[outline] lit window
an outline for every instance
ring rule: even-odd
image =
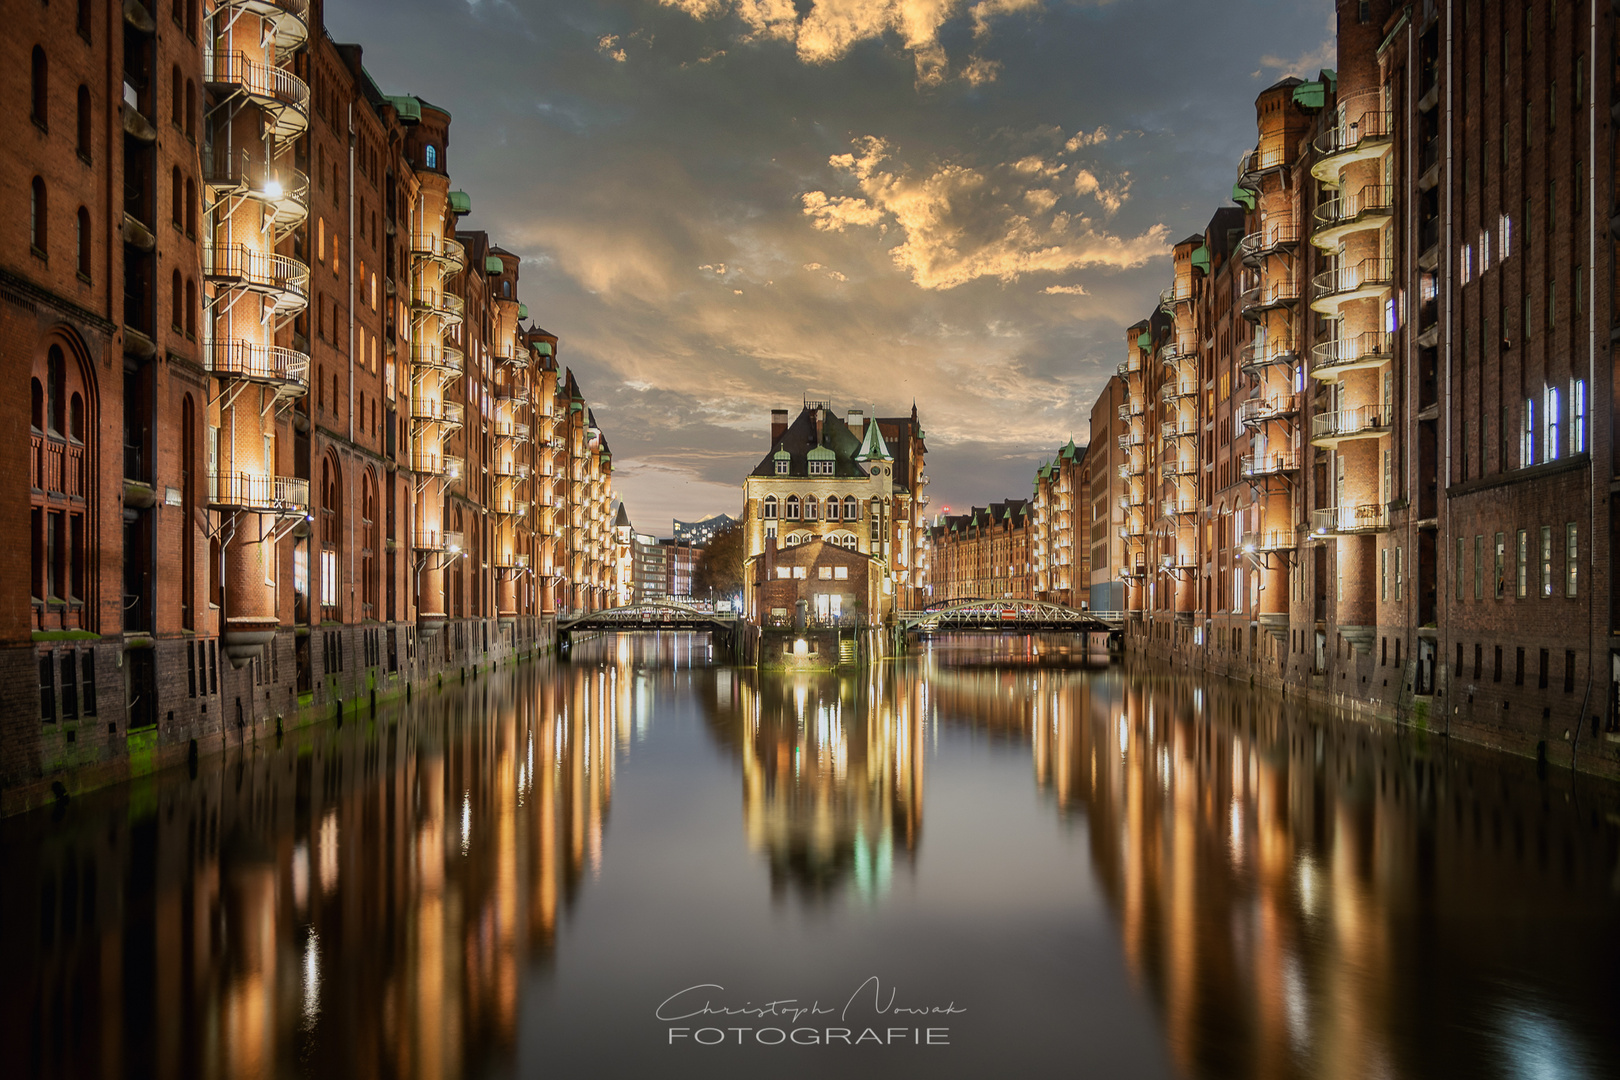
[[[1578,574],[1578,535],[1576,522],[1566,523],[1566,576],[1565,593],[1566,597],[1573,597],[1577,596]]]
[[[1585,428],[1587,407],[1586,398],[1586,382],[1582,379],[1571,380],[1569,448],[1572,454],[1584,453],[1587,449]]]
[[[775,520],[778,515],[778,504],[775,496],[768,496],[763,500],[762,509],[762,517],[767,520]]]
[[[834,568],[834,580],[847,580],[848,576],[848,567],[844,566],[838,566]],[[1573,575],[1570,580],[1573,582]],[[1573,570],[1570,572],[1573,574]]]
[[[792,576],[792,568],[784,566],[780,566],[776,568],[777,573],[776,575],[778,579],[790,579]]]
[[[1521,439],[1521,456],[1520,467],[1528,467],[1534,463],[1535,446],[1534,427],[1534,398],[1526,398],[1524,404],[1524,412],[1523,427]]]
[[[1544,460],[1549,461],[1557,460],[1560,456],[1559,429],[1561,414],[1558,388],[1549,386],[1546,390],[1546,402],[1545,443]]]
[[[818,567],[818,580],[832,580],[832,567],[826,566]]]
[[[792,575],[794,579],[799,580],[807,579],[807,568],[803,566],[796,566],[792,568]]]

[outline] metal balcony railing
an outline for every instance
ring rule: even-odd
[[[1242,455],[1240,459],[1240,471],[1245,480],[1274,475],[1282,475],[1298,471],[1300,464],[1300,456],[1297,451],[1289,449],[1278,451],[1270,451],[1262,453],[1252,452]]]
[[[215,12],[240,11],[259,16],[272,24],[275,46],[279,54],[290,53],[303,45],[308,39],[308,0],[216,0]]]
[[[527,480],[530,474],[530,466],[526,463],[504,460],[497,460],[491,469],[496,477],[504,479]]]
[[[242,243],[204,244],[202,255],[203,275],[220,286],[244,288],[277,295],[277,309],[286,312],[299,310],[307,305],[309,270],[307,265],[291,257],[250,247]]]
[[[212,86],[234,88],[269,113],[271,133],[276,139],[287,139],[303,133],[308,127],[309,90],[307,84],[289,70],[251,59],[242,51],[215,52],[205,50],[204,63],[205,78]]]
[[[1319,273],[1313,279],[1316,298],[1321,299],[1344,296],[1369,290],[1380,290],[1389,286],[1393,276],[1393,259],[1376,257],[1364,259],[1353,265]]]
[[[203,344],[204,357],[210,371],[218,376],[238,378],[287,387],[308,388],[310,358],[307,354],[290,349],[231,338],[209,340]]]
[[[1237,186],[1251,190],[1255,188],[1261,176],[1268,172],[1283,167],[1286,163],[1285,151],[1280,147],[1269,147],[1264,149],[1257,147],[1241,155],[1239,163]]]
[[[1312,533],[1316,535],[1352,534],[1373,532],[1388,528],[1388,512],[1384,503],[1368,504],[1349,504],[1313,510],[1311,516]]]
[[[1189,496],[1179,496],[1177,497],[1167,497],[1161,500],[1162,515],[1167,517],[1178,516],[1189,516],[1197,513],[1198,506],[1196,498]]]
[[[513,440],[520,443],[528,440],[530,433],[529,425],[505,420],[496,420],[493,425],[495,437]]]
[[[1316,206],[1314,211],[1315,231],[1317,235],[1330,231],[1342,234],[1342,227],[1368,217],[1385,218],[1392,212],[1394,190],[1391,186],[1379,184],[1368,184],[1353,193],[1346,193],[1325,200]]]
[[[1298,224],[1291,220],[1265,223],[1259,231],[1246,235],[1240,242],[1237,249],[1237,255],[1246,265],[1256,265],[1271,254],[1297,247],[1299,236]]]
[[[1362,436],[1375,436],[1387,433],[1391,427],[1393,416],[1392,405],[1379,404],[1322,413],[1312,418],[1312,440],[1337,440]]]
[[[1278,551],[1290,549],[1296,546],[1295,532],[1291,529],[1272,529],[1242,533],[1241,549],[1249,553]]]
[[[1240,366],[1246,370],[1254,370],[1273,365],[1293,365],[1297,359],[1296,348],[1291,338],[1286,337],[1276,341],[1263,339],[1254,341],[1240,350]]]
[[[1347,339],[1333,340],[1312,347],[1311,371],[1313,375],[1350,368],[1380,364],[1392,358],[1393,352],[1393,335],[1385,331],[1368,331]]]
[[[1196,381],[1192,379],[1172,379],[1161,384],[1159,397],[1162,402],[1171,402],[1184,398],[1195,397],[1199,391]]]
[[[1322,131],[1316,138],[1313,145],[1318,155],[1325,159],[1356,152],[1371,142],[1387,142],[1392,134],[1392,113],[1381,108],[1381,94],[1375,92],[1340,103],[1338,122]]]
[[[461,350],[430,340],[419,340],[412,343],[411,354],[412,363],[417,366],[447,372],[461,373],[464,369],[464,355]]]
[[[1128,378],[1130,375],[1140,373],[1142,369],[1142,359],[1139,352],[1133,351],[1131,355],[1117,367],[1117,373],[1123,378]]]
[[[1255,398],[1240,402],[1237,409],[1237,420],[1244,425],[1258,425],[1272,420],[1284,418],[1298,411],[1298,397],[1294,394],[1283,394],[1269,397]]]
[[[266,513],[299,512],[308,510],[309,481],[301,478],[232,471],[207,473],[208,499],[210,507]]]
[[[1195,298],[1193,289],[1190,281],[1183,283],[1175,283],[1160,292],[1160,308],[1167,313],[1173,314],[1176,306],[1185,303],[1191,303]]]
[[[1297,302],[1300,298],[1301,293],[1299,285],[1291,280],[1268,280],[1243,292],[1240,298],[1241,308],[1244,314],[1257,313],[1271,308],[1288,306]]]

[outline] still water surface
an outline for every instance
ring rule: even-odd
[[[584,642],[569,663],[542,662],[418,697],[412,704],[232,750],[226,757],[0,824],[1,1076],[243,1077],[1015,1076],[1049,1071],[1086,1077],[1597,1077],[1620,1075],[1620,816],[1615,789],[1395,729],[1321,715],[1233,685],[1028,655],[1026,645],[937,641],[926,655],[857,676],[766,676],[708,664],[705,639],[669,635]],[[706,1005],[755,1013],[688,1016]]]

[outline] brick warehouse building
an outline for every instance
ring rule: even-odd
[[[1150,651],[1244,678],[1250,676],[1528,755],[1603,772],[1620,772],[1620,620],[1613,595],[1615,373],[1615,159],[1611,108],[1620,88],[1598,76],[1613,70],[1614,7],[1601,3],[1346,0],[1338,4],[1338,68],[1309,81],[1284,79],[1257,99],[1257,146],[1242,156],[1232,207],[1175,248],[1174,279],[1153,316],[1131,329],[1119,377],[1129,407],[1093,422],[1093,444],[1116,433],[1128,457],[1119,484],[1124,548],[1092,577],[1123,582],[1137,642]]]
[[[77,786],[249,736],[267,724],[398,690],[404,682],[500,659],[544,641],[557,611],[607,606],[614,597],[610,452],[552,335],[530,325],[518,292],[518,256],[461,225],[472,199],[450,187],[450,113],[417,98],[384,95],[365,72],[359,46],[334,44],[323,31],[320,0],[210,0],[153,5],[18,3],[6,49],[11,146],[3,180],[20,211],[0,228],[0,346],[16,385],[32,391],[0,405],[31,438],[12,447],[10,590],[0,618],[0,808],[8,812],[46,797],[53,780]]]
[[[929,566],[927,601],[932,606],[967,600],[1044,599],[1063,602],[1037,592],[1038,582],[1035,575],[1035,547],[1041,534],[1030,500],[1012,499],[972,508],[967,514],[941,515],[928,530]]]

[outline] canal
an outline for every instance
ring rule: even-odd
[[[1073,657],[1051,643],[933,641],[919,655],[857,675],[769,675],[709,664],[706,638],[666,635],[582,641],[567,662],[537,661],[284,736],[0,824],[5,873],[0,878],[0,1073],[8,1077],[988,1077],[1048,1073],[1087,1077],[1595,1077],[1620,1075],[1620,803],[1615,788],[1406,730],[1311,712],[1267,693]]]

